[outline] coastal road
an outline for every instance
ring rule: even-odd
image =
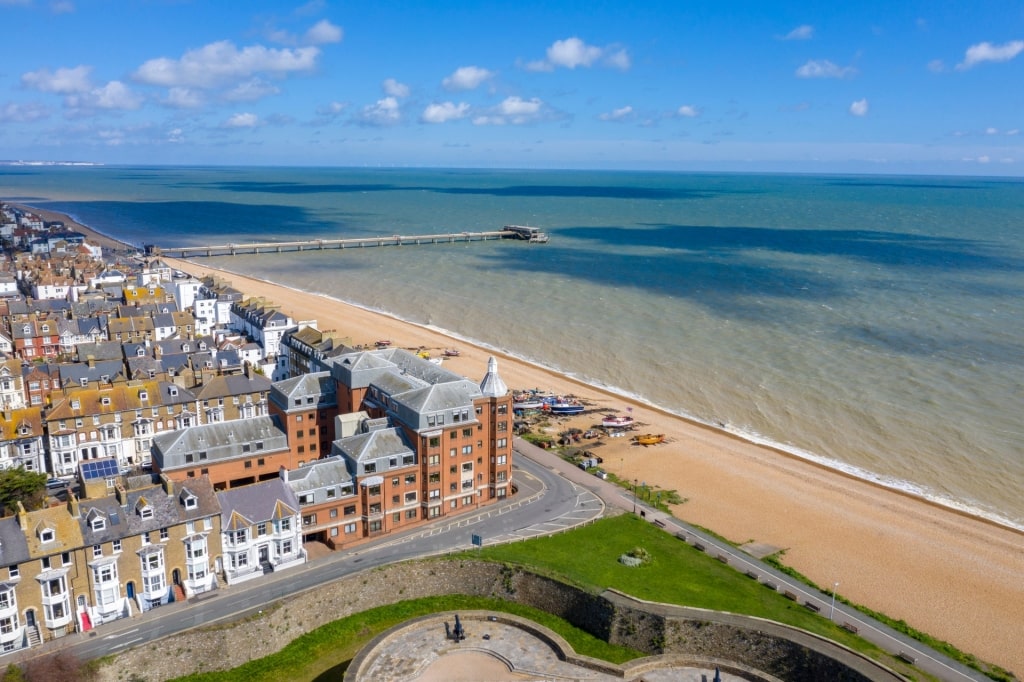
[[[723,561],[742,573],[756,577],[759,582],[774,584],[780,593],[793,595],[794,600],[843,626],[856,631],[858,635],[896,656],[903,655],[919,668],[941,680],[956,682],[976,681],[989,682],[990,678],[944,655],[841,603],[832,604],[831,595],[815,590],[770,566],[742,550],[637,500],[630,491],[589,474],[554,454],[524,442],[516,442],[516,449],[521,463],[526,457],[556,472],[602,499],[607,506],[631,512],[634,508],[652,523],[691,545],[703,547],[709,555]]]
[[[811,603],[822,616],[857,629],[859,635],[896,655],[903,653],[923,670],[941,680],[986,682],[988,678],[838,602],[833,611],[830,596],[813,590],[741,550],[634,499],[630,492],[579,469],[556,455],[517,439],[514,479],[520,491],[512,501],[461,517],[444,521],[359,546],[355,551],[341,551],[296,568],[216,591],[182,603],[167,605],[134,617],[109,623],[87,634],[80,633],[8,656],[9,661],[25,660],[60,650],[69,650],[83,661],[114,653],[202,625],[233,621],[257,612],[270,603],[360,571],[408,559],[448,553],[472,548],[472,535],[480,535],[486,544],[509,542],[560,531],[593,521],[605,513],[606,506],[641,513],[647,520],[691,545],[701,545],[708,554],[721,559],[740,572],[756,575],[759,582],[774,584],[779,592],[792,594],[800,604]]]
[[[208,593],[184,602],[169,604],[136,616],[106,624],[87,633],[78,633],[5,656],[7,662],[18,662],[60,651],[68,651],[84,661],[115,653],[199,626],[235,620],[254,613],[275,601],[364,570],[408,559],[472,549],[472,535],[480,535],[488,543],[527,538],[572,527],[599,518],[606,508],[598,497],[531,459],[520,457],[515,463],[513,476],[520,493],[505,504],[493,505],[478,512],[413,530],[360,546],[352,551],[340,551],[302,566]]]

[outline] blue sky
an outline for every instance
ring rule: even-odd
[[[833,3],[688,1],[604,2],[456,2],[284,2],[0,0],[0,26],[5,27],[0,62],[0,159],[149,164],[404,166],[916,173],[1024,176],[1024,3],[998,1]]]

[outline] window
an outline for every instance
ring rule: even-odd
[[[252,461],[247,459],[244,463],[244,469],[248,469],[252,468]],[[246,451],[244,445],[243,447],[243,451]]]
[[[239,530],[227,531],[226,534],[229,546],[235,546],[244,544],[247,540],[247,529],[241,529]]]
[[[356,509],[355,505],[350,505],[343,508],[343,512],[345,516],[353,515],[356,513]]]
[[[441,478],[440,472],[431,472],[428,477],[428,483],[439,483]]]
[[[418,509],[408,509],[405,514],[405,518],[408,520],[414,520],[418,518]]]
[[[285,517],[280,519],[279,523],[279,527],[280,531],[284,532],[286,531],[290,531],[291,527],[291,517]]]
[[[407,474],[405,477],[405,483],[406,485],[415,484],[416,480],[416,474]]]
[[[20,570],[17,564],[9,566],[9,579],[16,579],[20,577]]]
[[[160,541],[164,541],[168,540],[169,536],[169,533],[168,528],[161,528],[159,532],[160,534]]]
[[[326,498],[329,499],[334,499],[336,496],[337,491],[335,487],[331,487],[326,489]]]
[[[344,524],[344,534],[351,534],[356,532],[356,524],[354,523]]]
[[[472,437],[472,429],[462,429],[462,436],[465,437]]]
[[[429,447],[435,448],[440,446],[440,438],[435,436],[429,438],[428,443]]]
[[[299,501],[300,505],[308,505],[314,503],[314,493],[304,493],[299,496]]]
[[[55,538],[55,534],[53,530],[49,529],[45,529],[39,534],[40,542],[45,543],[52,542]]]
[[[428,455],[428,466],[434,466],[439,465],[440,461],[440,455],[436,454]]]
[[[122,541],[119,539],[112,541],[112,548],[115,553],[122,551]]]
[[[462,471],[471,473],[473,470],[473,463],[471,462],[466,462],[462,464]]]
[[[400,495],[393,495],[392,498],[392,505],[396,505],[400,503],[401,497]]]
[[[257,524],[257,537],[261,537],[267,534],[267,522],[261,522]]]
[[[462,447],[462,454],[464,455],[468,455],[472,454],[473,450],[473,446],[471,445],[467,445]]]
[[[335,518],[338,516],[338,512],[337,508],[331,508],[329,514],[330,518]]]
[[[368,487],[367,494],[370,496],[376,496],[380,495],[381,491],[381,485],[373,485]]]
[[[93,557],[98,558],[102,556],[102,547],[99,543],[93,546]]]
[[[368,524],[369,526],[369,531],[372,533],[381,531],[382,527],[382,522],[378,520],[376,521],[372,521]]]
[[[416,492],[412,491],[405,494],[405,503],[407,504],[416,502],[417,496]]]
[[[91,529],[94,531],[100,531],[106,528],[106,522],[105,518],[101,516],[98,516],[91,520]]]

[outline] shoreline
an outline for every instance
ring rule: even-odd
[[[843,462],[818,456],[813,453],[788,449],[783,445],[757,435],[706,422],[689,414],[679,413],[640,396],[615,387],[589,382],[567,371],[561,370],[442,328],[405,319],[387,311],[376,309],[320,292],[312,291],[220,267],[205,265],[194,260],[161,257],[164,261],[176,264],[180,270],[188,272],[191,267],[216,271],[223,280],[227,276],[245,278],[302,295],[323,298],[333,303],[358,309],[372,315],[378,315],[446,338],[454,342],[468,344],[497,356],[502,360],[526,364],[558,381],[570,381],[584,391],[593,391],[628,403],[639,404],[668,418],[681,420],[696,428],[700,428],[745,444],[768,449],[781,456],[816,467],[828,473],[876,487],[969,519],[990,524],[995,527],[1020,534],[1024,539],[1024,526],[1019,526],[1004,517],[988,513],[957,500],[945,500],[923,494],[899,485],[914,486],[911,481],[897,480],[892,484],[887,484],[871,471],[851,466],[844,468]]]
[[[472,338],[462,337],[453,331],[405,319],[385,310],[376,309],[320,292],[310,291],[219,267],[209,266],[212,270],[277,286],[302,294],[320,297],[335,303],[359,309],[371,314],[378,315],[483,349],[492,351],[511,361],[528,364],[555,377],[568,379],[582,387],[618,397],[629,402],[640,403],[671,418],[684,420],[697,427],[710,429],[760,447],[768,448],[783,456],[796,459],[834,473],[933,505],[939,508],[1016,532],[1024,534],[1024,525],[1015,522],[999,512],[986,510],[969,502],[943,496],[904,479],[893,479],[889,482],[874,472],[808,451],[776,442],[759,434],[730,429],[726,424],[715,424],[683,412],[677,412],[614,386],[592,383],[580,378],[571,372],[552,367]],[[123,248],[138,252],[138,248],[98,229],[84,224],[76,216],[50,209],[42,209],[19,203],[13,205],[74,226],[78,230],[93,235],[104,246],[115,250]],[[162,257],[163,260],[191,264],[199,268],[205,267],[197,261]]]
[[[1019,529],[862,477],[670,411],[633,396],[623,395],[501,350],[480,345],[442,330],[325,296],[190,261],[166,260],[195,275],[216,273],[248,296],[263,296],[298,319],[317,319],[320,329],[336,329],[356,343],[389,337],[401,345],[448,348],[453,340],[468,346],[460,357],[444,361],[450,369],[475,381],[482,377],[488,354],[499,358],[499,371],[509,386],[520,388],[538,386],[595,400],[603,410],[617,412],[629,404],[638,424],[651,425],[650,431],[669,433],[668,444],[648,447],[630,447],[628,438],[606,439],[594,451],[605,458],[604,468],[626,480],[642,481],[678,492],[687,501],[672,508],[675,515],[742,544],[752,539],[785,551],[784,562],[825,587],[839,581],[842,596],[898,619],[981,658],[1009,669],[1024,670],[1024,656],[1014,635],[1024,620],[1024,552]],[[36,213],[65,221],[69,228],[100,236],[120,247],[129,246],[52,210],[29,208]],[[557,429],[589,425],[595,414],[557,420]]]

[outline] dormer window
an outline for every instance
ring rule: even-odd
[[[178,391],[177,387],[173,386],[169,388],[169,395],[173,397],[175,397],[178,395]]]
[[[106,520],[101,516],[97,516],[91,520],[90,526],[93,531],[103,531],[106,527]]]
[[[79,399],[75,399],[71,401],[71,406],[73,410],[77,410],[81,409],[81,405]]]
[[[110,404],[110,397],[108,396],[103,396],[101,399],[101,404],[105,406],[111,405]]]
[[[182,345],[182,352],[186,353],[190,352],[190,347],[188,343]]]
[[[147,391],[143,390],[139,392],[139,400],[143,401],[147,401],[148,399],[148,395]]]
[[[149,519],[153,517],[153,509],[146,499],[144,497],[140,497],[135,507],[136,512],[139,514],[140,518]]]
[[[198,498],[187,490],[183,490],[181,495],[181,499],[185,509],[196,509],[198,505]]]
[[[138,347],[136,351],[136,356],[139,357],[144,357],[145,355],[145,351],[144,347]]]
[[[39,541],[42,543],[47,543],[55,541],[55,531],[50,528],[43,528],[39,533]]]
[[[23,333],[26,334],[30,334],[32,331],[31,326],[27,324],[23,326]]]
[[[80,379],[80,385],[83,387],[88,387],[89,383],[89,379],[86,377],[84,377]]]

